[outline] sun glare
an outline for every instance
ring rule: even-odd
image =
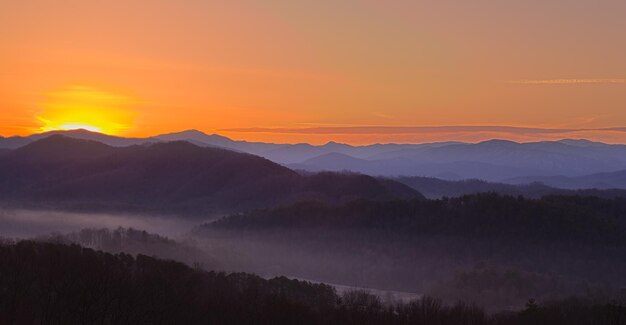
[[[81,129],[108,134],[119,134],[131,128],[135,113],[131,108],[135,102],[131,98],[91,87],[81,86],[72,86],[47,94],[46,101],[41,104],[42,112],[37,118],[41,125],[40,130],[44,132],[58,130],[70,130]]]

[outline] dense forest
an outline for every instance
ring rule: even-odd
[[[305,202],[273,209],[258,210],[229,216],[195,229],[195,236],[204,240],[207,247],[220,245],[232,249],[224,265],[261,274],[287,274],[329,282],[433,294],[450,303],[461,297],[492,310],[520,309],[529,298],[561,299],[571,295],[590,297],[615,297],[626,284],[625,198],[605,199],[575,196],[551,196],[540,199],[531,199],[486,193],[438,200],[399,200],[383,202],[359,200],[343,205],[333,205],[317,202]]]
[[[626,307],[618,302],[594,301],[573,299],[539,304],[531,300],[523,311],[489,315],[477,307],[462,303],[447,306],[437,299],[427,297],[404,304],[384,304],[378,297],[356,291],[338,296],[332,287],[279,277],[268,280],[245,273],[215,273],[192,268],[177,262],[160,260],[143,255],[111,254],[75,245],[45,242],[22,241],[18,242],[3,242],[0,246],[0,323],[5,324],[219,324],[471,324],[623,324],[626,319]]]
[[[570,241],[622,245],[626,239],[626,198],[604,199],[593,197],[567,196],[549,196],[536,200],[522,197],[504,196],[493,193],[482,193],[454,198],[445,198],[438,200],[400,200],[381,202],[365,200],[357,200],[345,205],[330,205],[319,202],[303,202],[290,206],[272,209],[258,210],[248,213],[233,215],[207,225],[213,228],[235,228],[239,229],[254,228],[288,227],[295,228],[330,227],[337,229],[375,229],[379,231],[410,236],[431,235],[450,235],[488,239],[515,240]]]

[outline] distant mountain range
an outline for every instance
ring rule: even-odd
[[[261,157],[213,147],[202,147],[183,141],[149,143],[122,147],[115,147],[96,141],[71,138],[59,134],[55,134],[12,150],[5,150],[0,156],[0,204],[16,207],[30,207],[114,211],[179,213],[208,216],[215,214],[277,205],[303,200],[317,200],[337,203],[362,198],[381,200],[422,197],[418,192],[398,182],[354,174],[323,173],[305,176]],[[122,142],[116,138],[102,137],[107,141]]]
[[[237,141],[216,134],[210,135],[194,130],[166,134],[145,138],[125,138],[105,135],[82,130],[57,131],[23,137],[0,138],[0,156],[3,149],[15,149],[51,135],[60,134],[70,137],[97,141],[114,147],[174,141],[187,141],[199,146],[223,148],[238,152],[257,155],[296,170],[311,171],[350,171],[376,176],[396,177],[407,176],[434,177],[447,180],[479,179],[491,182],[518,184],[541,182],[551,186],[569,188],[626,188],[626,179],[609,174],[614,172],[625,173],[626,167],[626,145],[616,144],[607,144],[585,140],[566,140],[522,143],[500,140],[493,140],[477,143],[446,142],[419,144],[379,144],[356,146],[331,142],[319,146],[308,144],[283,144]],[[606,177],[606,181],[597,181],[596,177]]]

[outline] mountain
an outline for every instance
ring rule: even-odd
[[[522,143],[497,139],[475,143],[446,142],[417,144],[376,144],[361,146],[354,146],[330,141],[323,145],[313,145],[305,143],[293,144],[279,144],[258,142],[238,141],[216,134],[209,135],[197,130],[191,130],[154,136],[147,138],[127,138],[104,135],[83,130],[57,131],[33,135],[26,137],[0,138],[0,149],[13,149],[58,133],[73,138],[98,141],[113,146],[119,147],[157,142],[186,141],[199,146],[229,149],[237,152],[254,154],[289,167],[309,171],[351,171],[376,176],[412,176],[435,177],[451,180],[480,179],[492,182],[502,182],[506,180],[534,176],[554,176],[575,177],[606,172],[612,172],[626,169],[626,145],[607,144],[581,139],[566,139],[558,141],[546,141]]]
[[[322,171],[351,171],[376,176],[394,177],[405,176],[411,176],[434,177],[449,180],[473,179],[498,180],[507,178],[511,175],[534,175],[543,171],[532,169],[526,169],[502,165],[495,165],[488,162],[466,161],[443,161],[439,162],[425,161],[403,157],[387,159],[374,160],[358,159],[347,155],[332,153],[310,159],[298,164],[288,164],[287,166],[294,169],[317,172]]]
[[[130,138],[107,135],[82,129],[78,129],[76,130],[69,130],[53,131],[32,135],[27,138],[31,141],[35,141],[47,138],[54,135],[62,135],[66,137],[78,139],[96,141],[115,147],[122,147],[147,143],[158,142],[159,140],[153,137],[145,138]]]
[[[363,175],[326,173],[304,176],[261,157],[218,148],[196,146],[188,142],[155,143],[122,147],[115,147],[94,141],[69,138],[61,135],[54,135],[0,155],[0,196],[3,203],[11,205],[93,210],[147,211],[169,213],[204,214],[243,210],[302,200],[319,200],[329,202],[340,202],[357,198],[381,199],[419,197],[419,193],[402,184],[386,180],[380,180]]]
[[[299,169],[316,172],[321,171],[328,171],[357,170],[360,172],[364,172],[363,166],[367,165],[368,161],[340,153],[332,152],[315,157],[296,164],[290,164],[289,166],[295,169]],[[370,162],[376,164],[376,162]]]
[[[226,137],[216,134],[209,135],[197,130],[186,130],[186,131],[164,134],[156,136],[155,138],[164,141],[188,141],[193,142],[199,145],[208,146],[219,147],[258,155],[263,152],[273,150],[288,145],[256,142],[238,141],[232,140]]]
[[[25,137],[12,137],[6,138],[0,137],[0,149],[15,149],[36,141],[47,138],[54,135],[62,135],[71,138],[96,141],[112,146],[121,147],[159,141],[158,139],[152,138],[129,138],[113,136],[81,129],[75,130],[62,130],[46,132],[32,135]]]
[[[505,181],[506,183],[515,184],[525,184],[535,182],[546,184],[546,185],[556,187],[567,189],[626,189],[626,169],[614,172],[598,173],[576,177],[556,176],[537,176],[513,178]]]
[[[367,158],[358,159],[354,156],[343,156],[324,154],[289,166],[293,168],[312,171],[329,170],[347,170],[380,176],[416,176],[435,177],[454,180],[475,178],[490,181],[501,181],[512,178],[530,176],[579,176],[588,174],[626,169],[626,145],[610,145],[572,140],[567,141],[519,143],[501,140],[491,140],[475,144],[459,143],[434,144],[408,147],[376,154]]]

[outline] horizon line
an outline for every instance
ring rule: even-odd
[[[457,132],[467,132],[471,133],[490,132],[508,133],[512,135],[532,135],[583,132],[615,132],[626,133],[626,127],[582,128],[541,128],[506,126],[493,126],[486,125],[480,126],[459,125],[455,126],[419,126],[415,127],[397,126],[366,126],[332,127],[296,128],[250,128],[212,129],[216,131],[251,133],[263,133],[314,134],[351,134],[355,135],[390,134],[450,133]],[[564,135],[562,138],[528,140],[530,141],[516,140],[497,136],[473,141],[469,140],[457,140],[453,139],[417,141],[408,142],[404,141],[375,141],[365,144],[352,144],[335,140],[329,140],[321,144],[316,145],[309,142],[283,142],[244,140],[237,140],[219,133],[207,133],[196,128],[192,128],[179,131],[168,132],[145,136],[125,136],[108,134],[84,129],[56,130],[31,134],[22,136],[18,135],[5,137],[0,135],[2,139],[19,138],[27,138],[32,136],[55,132],[66,133],[79,131],[112,137],[128,139],[148,139],[170,134],[196,131],[208,136],[214,135],[221,136],[233,141],[243,141],[253,143],[288,144],[307,144],[319,146],[331,143],[335,143],[353,146],[363,146],[379,144],[420,144],[453,142],[471,144],[475,144],[492,141],[507,141],[516,143],[557,142],[566,140],[587,141],[605,144],[626,144],[626,142],[608,142],[585,137],[568,137]],[[372,129],[387,131],[371,133]],[[344,132],[334,133],[338,130],[343,130]]]

